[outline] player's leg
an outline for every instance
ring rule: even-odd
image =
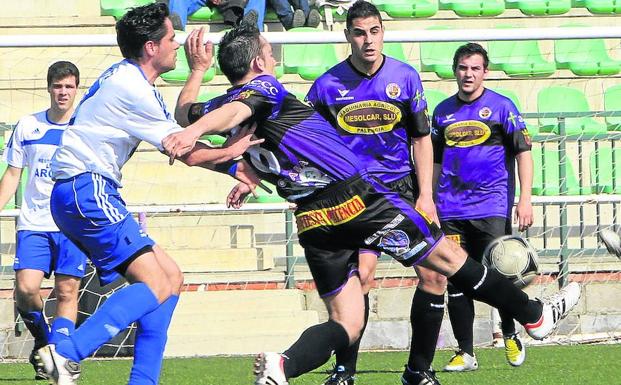
[[[345,384],[350,385],[354,385],[354,378],[357,368],[357,361],[361,338],[368,322],[369,312],[369,292],[373,284],[376,270],[379,253],[372,250],[361,249],[358,256],[358,273],[364,297],[364,322],[363,327],[360,333],[360,338],[354,343],[343,349],[336,351],[336,363],[333,373],[325,380],[324,385],[340,385]]]
[[[138,323],[134,352],[134,363],[131,371],[129,385],[150,384],[158,384],[164,350],[167,340],[167,333],[174,310],[178,302],[181,288],[183,281],[183,276],[178,266],[164,250],[156,245],[152,248],[157,261],[168,277],[172,285],[172,295],[156,309],[140,318],[137,322]]]
[[[324,249],[324,245],[331,245],[338,242],[339,237],[335,237],[330,241],[332,234],[331,229],[316,228],[305,231],[300,222],[299,213],[298,218],[298,227],[300,242],[305,250],[305,255],[319,294],[325,303],[329,314],[329,321],[307,328],[295,343],[282,354],[272,353],[264,353],[258,356],[255,362],[256,384],[284,385],[289,378],[297,377],[314,369],[327,362],[333,352],[341,350],[358,340],[364,321],[364,304],[362,290],[357,269],[358,250],[342,249]],[[318,207],[314,205],[310,209]]]
[[[446,289],[447,281],[444,276],[424,267],[415,267],[419,281],[412,301],[410,317],[412,329],[412,336],[409,357],[402,378],[403,384],[419,384],[424,378],[431,385],[438,381],[430,368],[433,360],[444,313],[444,294]]]

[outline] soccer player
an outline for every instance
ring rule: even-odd
[[[411,204],[438,222],[432,195],[433,153],[423,88],[418,73],[411,66],[382,54],[384,28],[380,13],[373,4],[362,0],[354,3],[347,11],[345,36],[351,47],[351,56],[329,70],[314,82],[306,98],[319,113],[335,127],[344,141],[365,164],[370,174],[381,180],[392,190],[396,191],[411,200]],[[419,282],[412,301],[410,319],[412,327],[412,339],[410,355],[404,374],[404,382],[417,385],[424,377],[431,383],[438,383],[430,369],[444,312],[445,277],[421,266],[415,266]],[[360,339],[356,343],[336,353],[336,364],[333,372],[323,385],[353,385]],[[364,249],[359,252],[358,273],[363,288],[365,307],[365,327],[369,314],[368,293],[372,284],[379,254],[373,250]],[[415,180],[412,176],[412,154],[414,159]]]
[[[523,120],[515,106],[510,99],[484,87],[484,80],[488,72],[488,55],[484,48],[473,42],[460,47],[454,54],[453,67],[459,92],[437,105],[432,119],[436,169],[438,177],[437,198],[438,211],[443,232],[466,250],[471,258],[481,262],[485,248],[495,239],[511,233],[511,220],[515,191],[515,167],[516,159],[521,191],[515,212],[515,220],[518,224],[519,231],[524,231],[533,224],[533,211],[531,203],[531,192],[533,172],[530,138]],[[459,344],[459,350],[450,360],[444,369],[448,371],[476,370],[478,365],[473,346],[474,303],[459,288],[449,284],[448,310],[454,334]],[[510,312],[500,311],[506,358],[511,365],[520,366],[525,358],[525,347],[517,332]]]
[[[50,199],[52,216],[62,232],[86,253],[107,282],[121,273],[131,285],[116,292],[67,339],[45,346],[38,351],[54,384],[64,385],[75,384],[80,373],[76,364],[135,320],[138,324],[134,353],[134,362],[128,384],[157,384],[170,321],[179,297],[183,276],[175,262],[142,231],[127,209],[118,191],[121,186],[121,169],[143,139],[162,151],[161,141],[167,135],[181,129],[168,111],[154,83],[159,75],[174,68],[178,44],[174,39],[173,28],[165,4],[151,4],[130,10],[116,25],[118,44],[125,59],[105,71],[84,96],[62,138],[62,143],[52,158],[51,174],[56,181]],[[183,160],[193,165],[192,157],[197,153],[210,162],[201,166],[213,168],[212,164],[233,158],[241,154],[253,141],[239,138],[232,146],[221,149],[210,149],[201,144]],[[229,171],[233,175],[243,171],[243,163],[239,169]]]
[[[367,172],[358,158],[341,139],[335,128],[318,113],[286,91],[274,76],[275,61],[271,46],[255,28],[243,24],[226,33],[219,44],[218,61],[221,69],[233,86],[226,94],[204,103],[194,103],[186,98],[195,94],[200,84],[197,77],[189,86],[193,91],[178,100],[177,112],[180,116],[187,112],[187,123],[205,121],[203,125],[192,124],[181,132],[172,134],[162,142],[171,157],[182,156],[193,148],[197,139],[205,133],[224,133],[232,131],[241,123],[254,122],[257,126],[255,134],[266,141],[244,153],[244,157],[260,175],[275,185],[280,196],[297,204],[296,217],[298,236],[317,288],[328,308],[329,321],[308,328],[292,346],[283,353],[263,353],[258,355],[255,364],[256,384],[281,385],[324,364],[334,352],[345,348],[358,340],[364,323],[364,304],[362,288],[356,270],[359,248],[367,248],[389,254],[405,266],[421,265],[447,276],[451,283],[474,298],[509,312],[524,325],[532,338],[543,339],[580,299],[580,284],[572,283],[555,295],[542,301],[529,299],[527,295],[498,273],[487,269],[454,243],[447,241],[437,225],[422,212],[413,207],[410,200],[391,190]],[[253,186],[240,182],[226,198],[229,205],[237,208]]]
[[[53,183],[50,173],[50,159],[59,145],[61,136],[66,127],[73,112],[73,106],[80,78],[79,70],[72,62],[58,61],[49,66],[47,74],[47,89],[50,96],[50,108],[21,118],[15,128],[3,155],[7,168],[0,182],[0,207],[4,207],[17,190],[24,167],[29,169],[28,179],[22,200],[20,213],[17,223],[17,246],[14,264],[15,276],[15,298],[17,310],[34,338],[34,347],[29,359],[35,370],[35,379],[48,379],[36,350],[50,343],[57,343],[75,330],[79,284],[84,274],[86,256],[59,231],[50,214],[49,201]],[[56,316],[50,329],[43,314],[43,302],[40,295],[40,287],[44,277],[48,278],[54,272],[54,288],[57,298]]]

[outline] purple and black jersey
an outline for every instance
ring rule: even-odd
[[[315,81],[306,98],[319,113],[335,126],[345,142],[363,162],[368,171],[379,178],[385,183],[396,181],[410,174],[412,169],[410,149],[410,138],[428,135],[430,133],[423,89],[418,73],[409,65],[384,55],[384,62],[378,71],[371,76],[358,72],[348,59],[336,65]]]
[[[434,162],[443,165],[438,183],[436,204],[439,216],[442,221],[457,219],[473,219],[491,217],[501,217],[510,218],[515,194],[515,156],[522,152],[531,150],[531,141],[524,122],[517,109],[511,100],[486,88],[483,94],[476,100],[470,103],[463,102],[455,95],[445,100],[437,106],[433,114],[432,125],[432,136],[434,147]]]
[[[256,136],[265,139],[264,143],[250,148],[243,157],[255,168],[260,177],[275,185],[280,196],[291,201],[307,196],[335,181],[343,180],[358,174],[364,174],[365,170],[358,158],[343,142],[334,128],[319,114],[287,91],[273,76],[262,75],[243,85],[231,88],[226,94],[204,103],[192,104],[188,117],[190,122],[194,122],[207,113],[227,103],[237,101],[245,104],[252,109],[252,116],[247,123],[257,122]]]

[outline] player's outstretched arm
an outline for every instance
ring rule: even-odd
[[[19,183],[23,169],[12,166],[9,165],[6,170],[4,174],[0,180],[0,209],[4,208],[4,207],[8,202],[11,197],[16,193]]]
[[[175,118],[181,126],[186,127],[190,124],[188,120],[188,114],[190,106],[197,100],[204,74],[211,66],[213,59],[213,45],[211,42],[203,43],[204,35],[204,27],[192,31],[188,36],[185,43],[185,49],[186,57],[191,73],[182,89],[178,98],[175,113]]]
[[[534,217],[531,199],[531,194],[533,175],[533,164],[531,151],[523,151],[516,155],[517,162],[518,174],[520,186],[520,196],[516,208],[514,222],[518,223],[518,227],[519,231],[525,231],[534,223]]]

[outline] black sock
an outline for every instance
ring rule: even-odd
[[[410,351],[408,361],[408,368],[413,371],[429,370],[434,357],[438,338],[444,313],[444,295],[436,295],[426,292],[422,288],[417,288],[413,297],[410,318],[412,329],[412,335]]]
[[[349,345],[349,337],[342,325],[329,319],[327,322],[313,326],[305,330],[300,337],[284,354],[285,358],[284,363],[284,370],[286,378],[293,378],[308,372],[322,365],[328,361],[333,351],[339,350]]]
[[[471,355],[474,355],[473,344],[473,328],[475,315],[474,302],[451,284],[449,284],[447,289],[448,293],[448,313],[454,335],[458,343],[459,349]]]
[[[345,348],[336,351],[336,365],[345,367],[349,373],[355,373],[356,371],[357,361],[361,338],[367,325],[369,314],[369,297],[367,293],[364,297],[365,309],[364,320],[364,324],[362,330],[361,330],[359,339],[353,344]]]
[[[22,318],[27,328],[30,332],[34,339],[34,351],[48,344],[49,327],[41,310],[28,312],[22,310],[17,308],[18,312]]]
[[[515,334],[516,330],[515,331],[515,326],[514,319],[510,316],[512,315],[505,313],[507,312],[499,311],[499,313],[501,320],[501,327],[503,335],[504,336],[509,336]]]
[[[518,288],[511,282],[494,270],[485,267],[471,258],[466,258],[464,265],[451,277],[447,279],[459,290],[472,299],[479,300],[508,313],[513,318],[522,324],[531,323],[538,321],[542,313],[542,306],[540,302],[529,299],[528,295]]]

